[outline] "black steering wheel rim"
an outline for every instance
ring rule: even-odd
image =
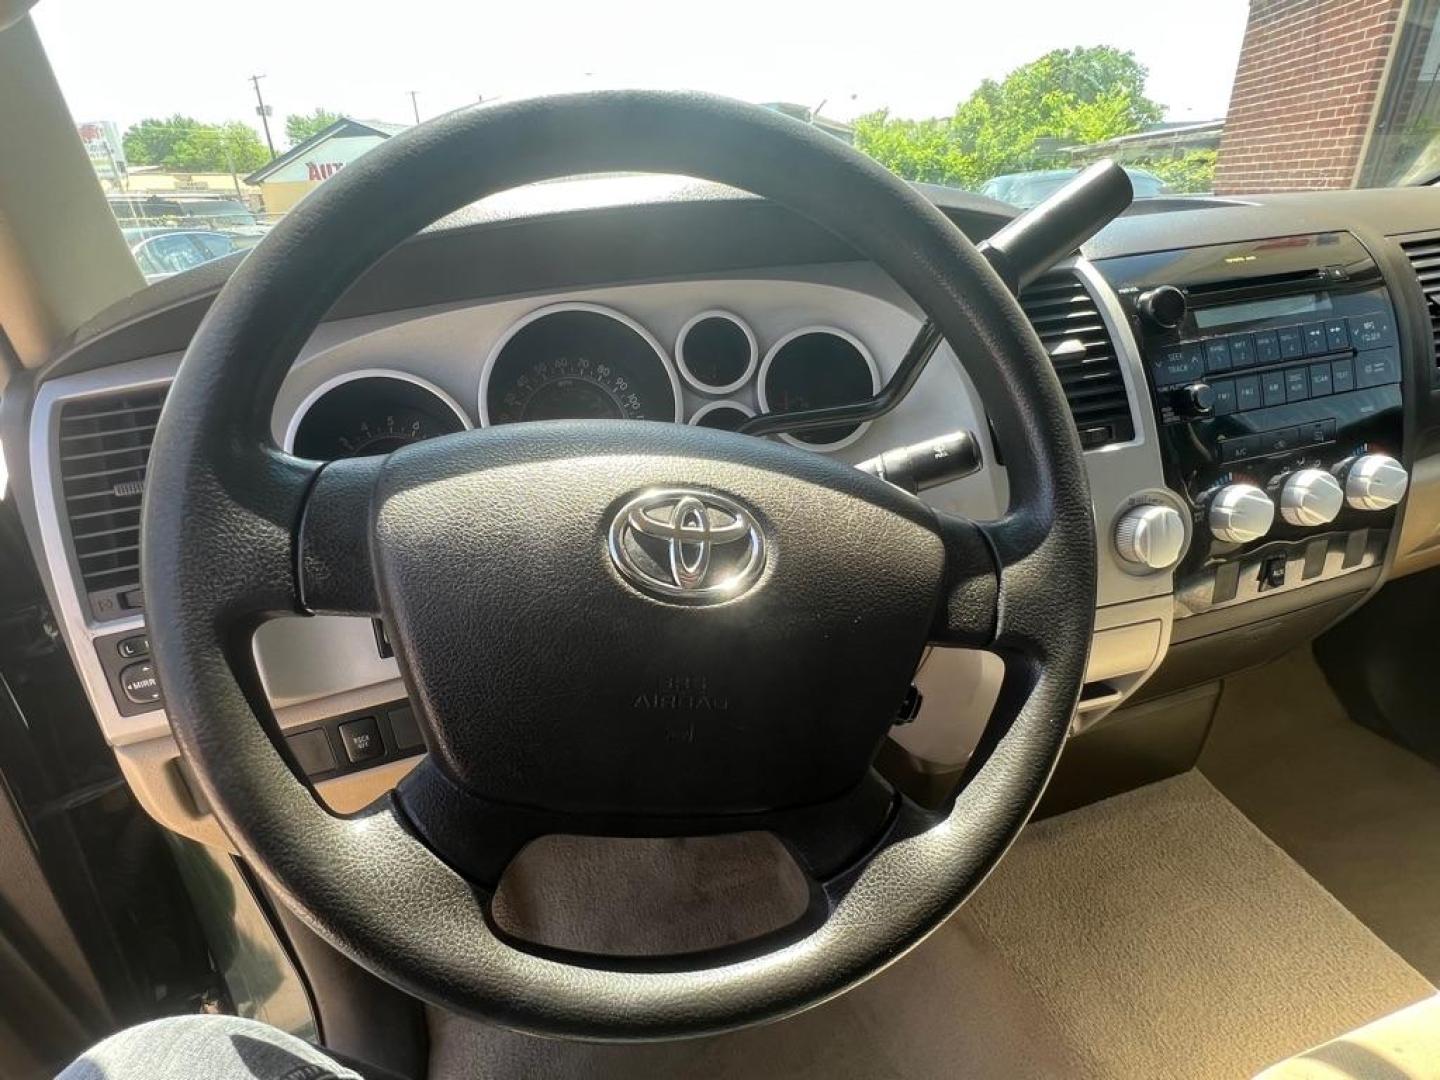
[[[872,161],[826,134],[762,109],[704,95],[613,91],[459,110],[395,137],[329,181],[283,220],[234,272],[194,337],[173,383],[153,446],[143,516],[142,557],[150,632],[177,739],[225,829],[253,866],[320,934],[375,973],[427,1000],[530,1032],[601,1039],[656,1038],[710,1033],[787,1015],[838,994],[894,960],[952,913],[987,874],[1026,821],[1058,757],[1083,679],[1095,603],[1095,533],[1081,450],[1054,370],[1018,305],[975,249],[933,205]],[[1012,498],[1008,515],[979,534],[952,533],[946,544],[985,548],[990,570],[949,587],[935,619],[950,641],[986,645],[1007,654],[1007,673],[997,710],[963,787],[938,822],[902,805],[884,844],[834,886],[827,918],[803,937],[767,954],[683,970],[635,971],[598,963],[582,966],[523,950],[497,936],[470,882],[427,848],[393,798],[351,817],[332,816],[290,770],[265,728],[269,713],[250,661],[250,634],[264,617],[320,607],[346,609],[309,598],[364,596],[369,555],[354,534],[318,539],[316,551],[296,542],[315,493],[352,487],[329,510],[332,518],[365,503],[362,471],[325,470],[280,452],[269,437],[272,403],[290,364],[332,303],[380,256],[426,224],[478,198],[540,179],[618,170],[682,173],[730,184],[776,201],[830,229],[894,277],[966,357],[1005,456]],[[713,432],[697,453],[742,437]]]

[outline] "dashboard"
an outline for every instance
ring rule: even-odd
[[[1123,218],[1022,293],[1021,302],[1053,360],[1084,448],[1100,543],[1095,636],[1076,731],[1098,724],[1119,705],[1222,674],[1329,625],[1392,576],[1440,563],[1440,416],[1428,289],[1440,275],[1440,192],[1409,190],[1155,204]],[[736,428],[755,415],[854,402],[875,394],[894,373],[924,318],[889,279],[828,235],[772,205],[704,185],[609,178],[545,185],[542,193],[475,208],[427,230],[370,270],[312,336],[278,394],[270,426],[277,445],[319,461],[390,452],[406,444],[476,427],[561,418],[595,418]],[[161,821],[200,840],[226,842],[189,786],[165,718],[163,687],[149,661],[138,567],[139,503],[150,436],[187,340],[236,259],[155,286],[103,316],[47,368],[6,395],[0,425],[23,518],[61,628],[101,724],[138,796]],[[292,760],[335,809],[355,810],[405,773],[425,747],[382,623],[366,619],[291,617],[264,624],[252,644],[258,673]],[[967,342],[942,344],[907,399],[878,420],[773,437],[852,464],[961,430],[976,442],[982,467],[923,495],[935,505],[984,520],[1003,514],[1009,494],[987,412],[966,369],[986,361]],[[940,770],[963,767],[998,693],[1004,665],[983,651],[934,650],[920,668],[921,715],[893,735],[906,752]],[[931,190],[926,192],[977,242],[1002,225],[1013,211],[981,198]]]

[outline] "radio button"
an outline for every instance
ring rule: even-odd
[[[1263,405],[1260,377],[1256,375],[1238,377],[1235,381],[1235,391],[1237,407],[1242,411],[1258,408]]]
[[[1286,402],[1294,402],[1306,400],[1309,395],[1309,382],[1307,369],[1303,367],[1294,367],[1285,370],[1286,388]]]
[[[1232,365],[1231,351],[1227,339],[1212,339],[1204,342],[1205,356],[1205,369],[1207,373],[1229,371]]]
[[[1272,371],[1261,375],[1261,390],[1263,403],[1266,407],[1286,404],[1286,379],[1284,371]]]
[[[1361,389],[1400,382],[1400,375],[1397,351],[1391,347],[1361,354],[1355,358],[1356,384]]]
[[[1394,345],[1394,330],[1392,322],[1387,315],[1378,312],[1368,315],[1348,318],[1350,337],[1358,351]]]
[[[1210,384],[1214,395],[1213,411],[1216,416],[1228,415],[1237,411],[1236,386],[1234,380],[1228,379],[1215,380]]]
[[[1253,335],[1255,347],[1256,362],[1263,365],[1278,362],[1282,357],[1280,341],[1276,331],[1258,331]]]
[[[1295,359],[1305,356],[1305,339],[1301,326],[1280,328],[1277,332],[1281,359]]]
[[[1347,392],[1355,389],[1355,373],[1353,363],[1349,357],[1331,362],[1332,384],[1333,393],[1337,394]]]
[[[1256,359],[1255,348],[1251,337],[1248,333],[1228,336],[1228,340],[1231,363],[1234,368],[1242,368],[1254,366]]]
[[[1326,320],[1325,326],[1329,351],[1341,351],[1349,348],[1350,342],[1346,321],[1342,319]]]
[[[1187,343],[1182,345],[1170,346],[1162,351],[1159,358],[1153,365],[1156,384],[1161,387],[1203,379],[1205,363],[1200,346],[1196,343]]]
[[[1305,344],[1305,350],[1308,355],[1322,355],[1329,351],[1328,340],[1325,323],[1320,322],[1305,324],[1303,329]]]
[[[1327,363],[1311,364],[1308,370],[1309,396],[1313,398],[1330,395],[1331,391],[1331,366]]]

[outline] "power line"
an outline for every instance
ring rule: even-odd
[[[415,123],[418,125],[421,121],[418,109],[418,101],[417,99],[418,91],[412,90],[408,92],[412,102],[412,109],[414,116]]]

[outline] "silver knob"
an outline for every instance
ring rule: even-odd
[[[1399,504],[1408,487],[1408,475],[1402,464],[1392,457],[1382,454],[1366,454],[1356,459],[1345,473],[1345,498],[1351,507],[1361,510],[1383,510]]]
[[[1334,521],[1343,506],[1344,494],[1338,482],[1329,472],[1316,468],[1307,468],[1296,471],[1285,479],[1280,493],[1280,512],[1285,521],[1292,525],[1303,527],[1318,527]]]
[[[1234,484],[1222,488],[1211,501],[1208,516],[1209,527],[1216,539],[1226,543],[1246,543],[1264,536],[1273,524],[1275,509],[1274,503],[1264,491],[1252,484]]]
[[[1126,511],[1116,523],[1114,542],[1118,554],[1125,561],[1155,570],[1167,569],[1179,561],[1184,545],[1185,535],[1184,522],[1179,512],[1167,504],[1138,505]]]

